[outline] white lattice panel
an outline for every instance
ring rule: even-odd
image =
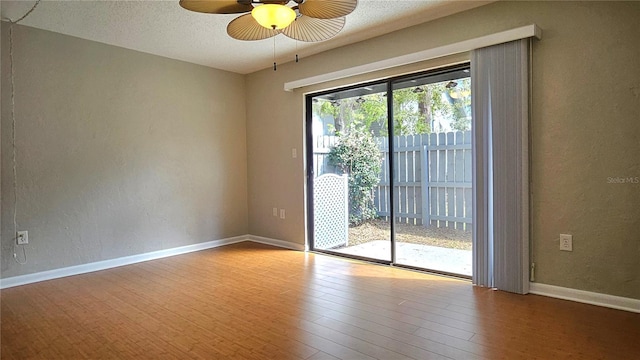
[[[325,174],[314,179],[313,190],[314,188],[314,247],[318,249],[329,249],[341,246],[346,246],[348,243],[348,177],[331,174]]]

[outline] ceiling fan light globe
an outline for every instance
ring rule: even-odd
[[[251,13],[254,19],[262,26],[269,29],[283,29],[290,25],[296,18],[296,12],[292,9],[286,6],[277,4],[263,4],[265,5],[255,6]]]

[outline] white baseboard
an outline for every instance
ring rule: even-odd
[[[293,243],[286,241],[280,240],[264,237],[252,235],[248,235],[248,240],[253,242],[265,244],[288,249],[300,251],[306,251],[305,245]]]
[[[126,265],[188,253],[232,244],[249,240],[249,235],[239,236],[190,245],[124,257],[68,267],[35,273],[0,279],[0,289],[3,289],[26,284],[69,276],[82,274]]]
[[[250,241],[298,251],[307,251],[305,245],[264,237],[252,235],[239,236],[190,245],[119,258],[68,267],[30,274],[0,279],[0,289],[8,288],[37,282],[69,276],[82,274],[162,258],[228,245],[245,241]],[[567,288],[532,282],[530,286],[530,293],[540,295],[617,309],[633,312],[640,313],[640,300]]]
[[[532,282],[530,285],[530,293],[540,295],[579,302],[633,312],[640,313],[640,300],[629,298],[604,294],[568,288]]]

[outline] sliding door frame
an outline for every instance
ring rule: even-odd
[[[310,251],[359,260],[415,270],[471,280],[471,276],[451,273],[432,269],[396,263],[397,257],[395,231],[396,212],[394,187],[396,182],[394,168],[394,119],[393,84],[415,78],[430,77],[466,69],[470,69],[470,61],[437,68],[403,75],[326,90],[305,94],[305,133],[306,157],[307,215],[306,213],[308,247]],[[380,84],[386,84],[387,98],[387,123],[389,155],[388,164],[389,177],[390,229],[390,260],[377,259],[315,248],[314,239],[314,213],[313,190],[314,173],[313,140],[313,98],[338,92],[351,90]]]

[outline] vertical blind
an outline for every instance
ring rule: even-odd
[[[528,129],[529,111],[528,106],[529,38],[473,50],[471,60],[473,124],[473,197],[474,201],[473,230],[473,283],[480,286],[492,287],[511,292],[526,294],[529,290],[529,266]]]

